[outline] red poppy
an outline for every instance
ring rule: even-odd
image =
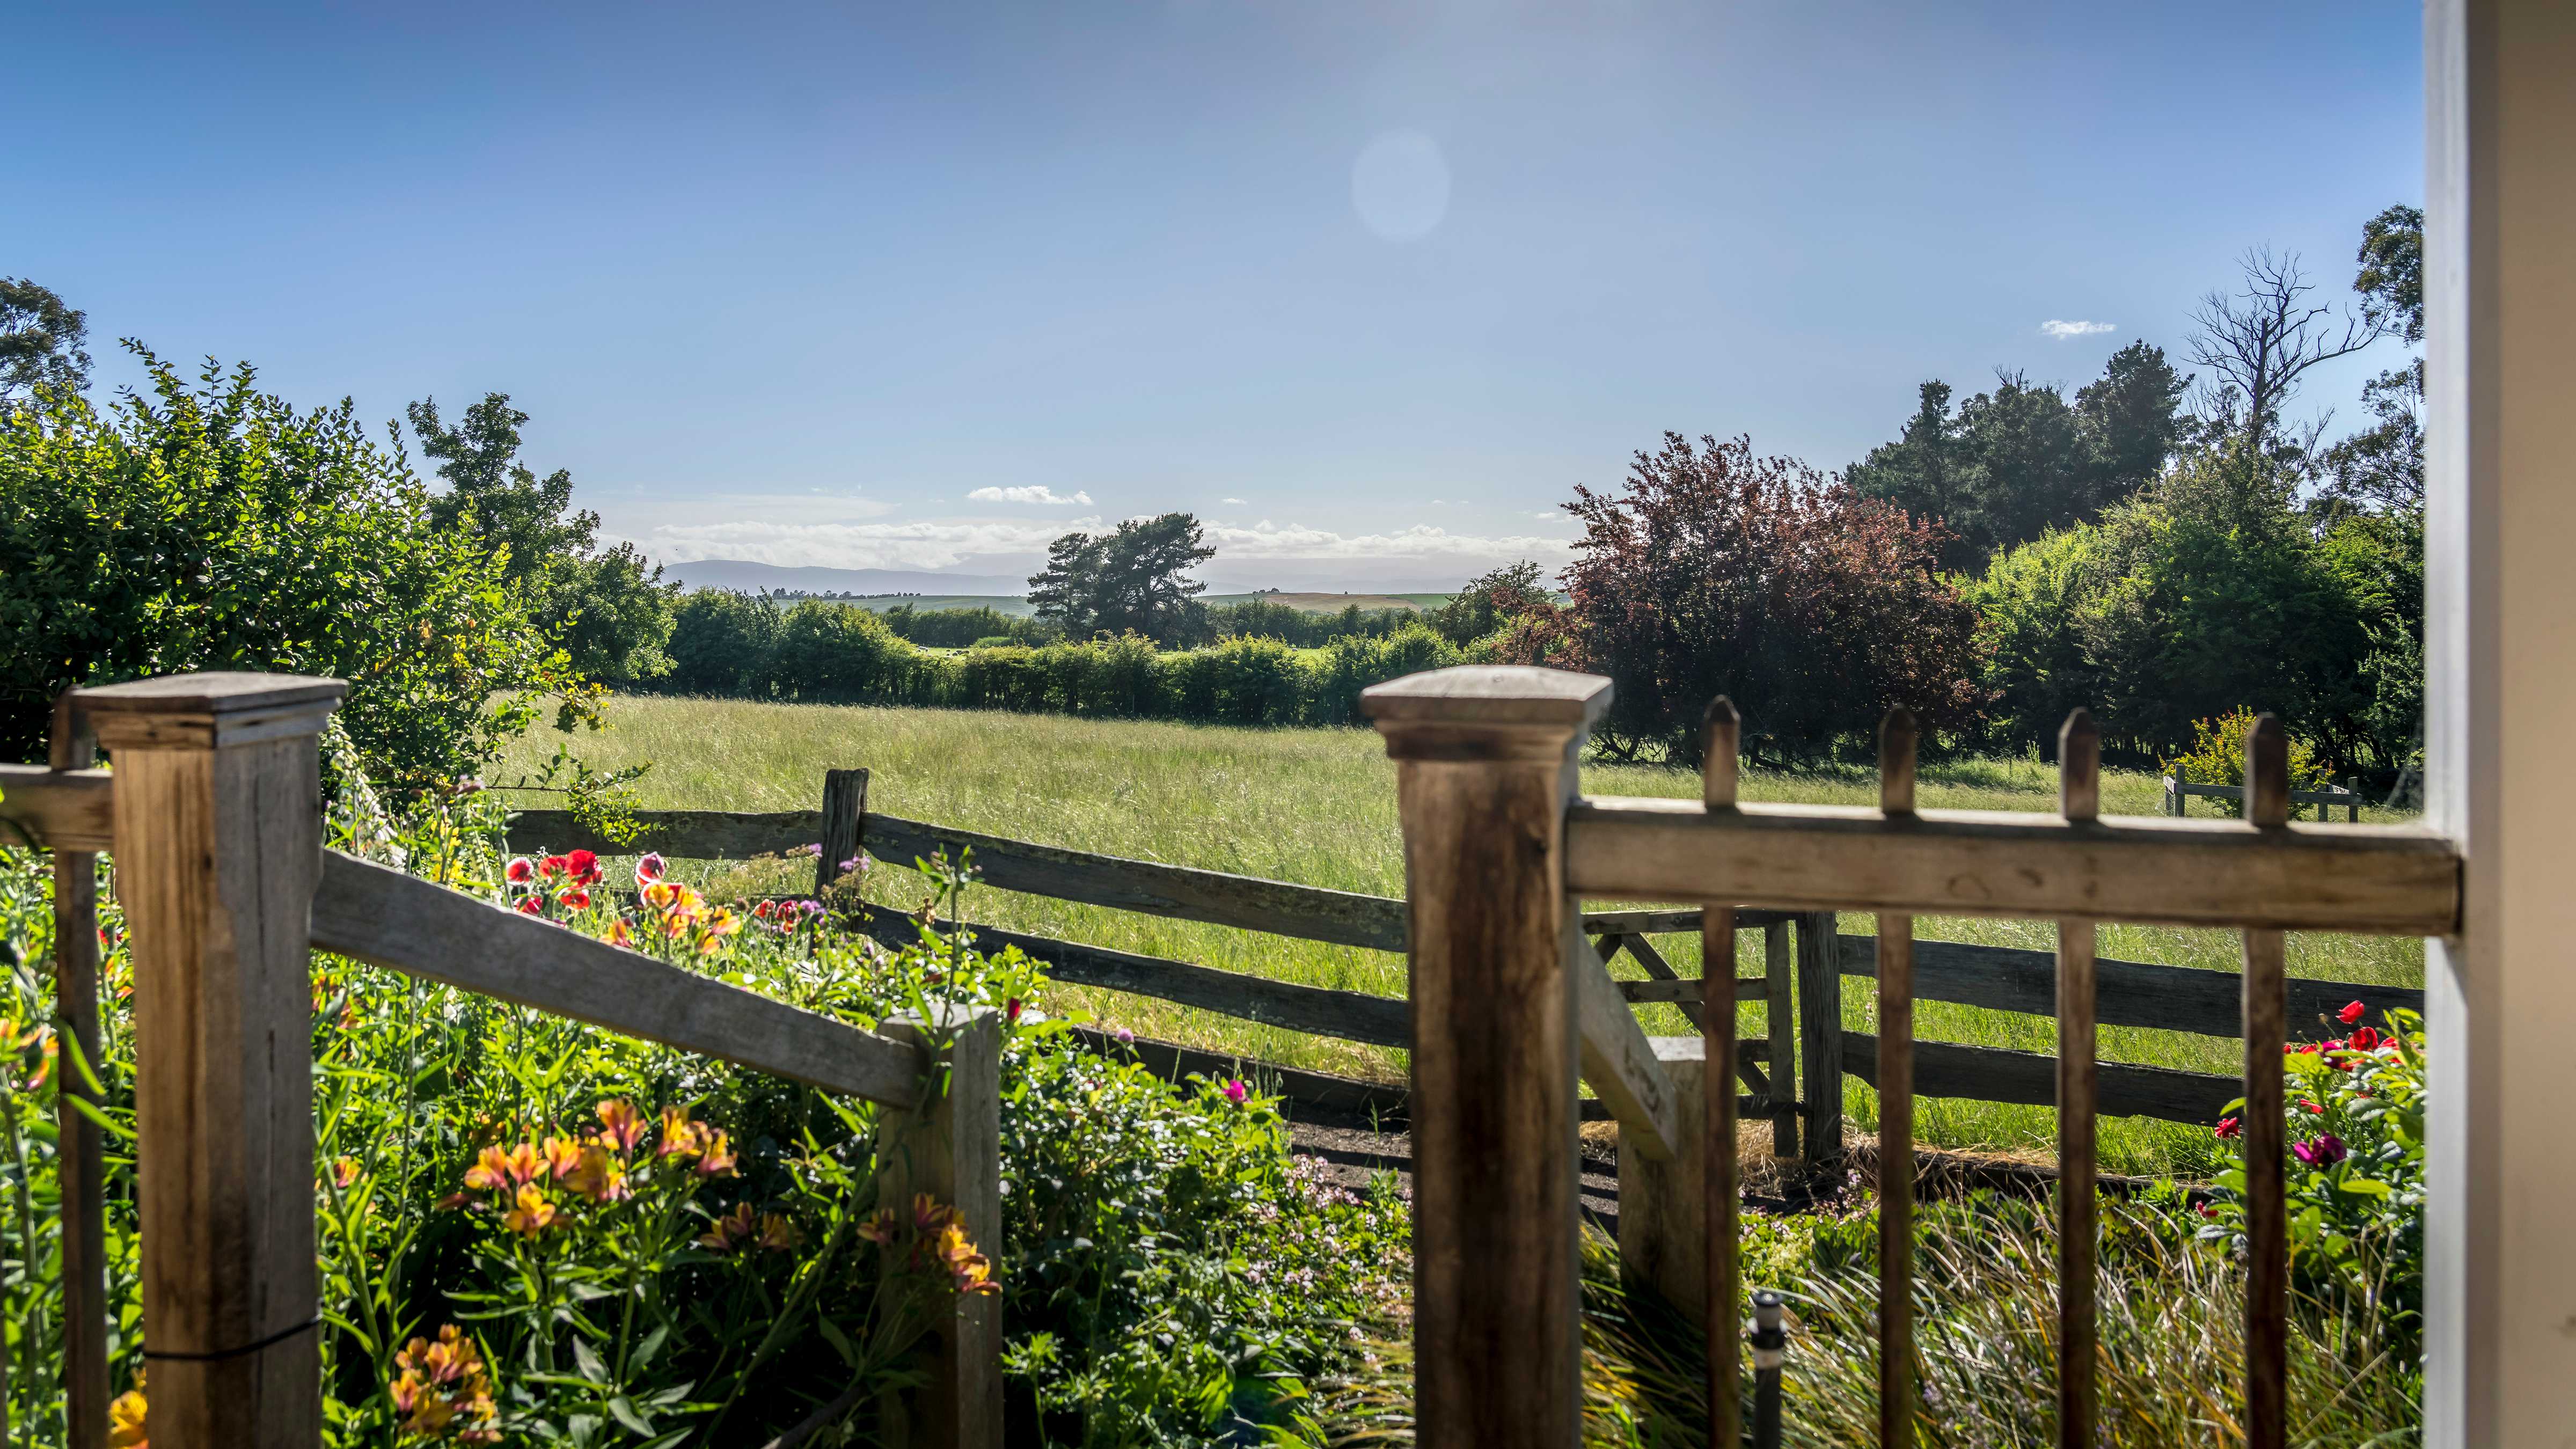
[[[524,914],[537,915],[541,913],[542,904],[538,897],[531,896],[519,898],[515,904],[515,909]]]
[[[2219,1120],[2213,1133],[2220,1138],[2235,1138],[2241,1134],[2241,1123],[2238,1117],[2226,1117]]]
[[[2323,1108],[2314,1101],[2302,1098],[2299,1102],[2299,1106],[2308,1113],[2319,1115],[2323,1115]]]
[[[584,909],[590,905],[590,897],[587,890],[577,886],[564,892],[559,898],[559,903],[568,909]]]
[[[755,903],[751,909],[751,915],[756,918],[766,920],[772,916],[774,903],[766,898]]]
[[[2355,1000],[2337,1012],[2337,1018],[2342,1024],[2350,1026],[2359,1022],[2367,1012],[2363,1002]]]
[[[547,855],[539,863],[540,876],[549,879],[568,873],[569,863],[566,857],[559,855]]]
[[[2375,1028],[2364,1026],[2354,1029],[2348,1041],[2349,1047],[2354,1050],[2367,1051],[2376,1049],[2385,1040]]]
[[[1022,1016],[1024,1005],[1021,999],[1014,997],[1008,999],[1006,1006],[1006,1016],[1011,1023],[1016,1024]]]
[[[599,879],[602,873],[595,853],[586,849],[571,851],[565,858],[567,870],[577,884],[587,885]]]
[[[532,882],[536,876],[536,867],[533,861],[525,857],[517,857],[509,860],[505,871],[506,879],[512,883],[524,884]]]

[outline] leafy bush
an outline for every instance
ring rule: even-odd
[[[0,751],[11,759],[41,756],[55,692],[189,669],[231,668],[339,676],[351,686],[341,718],[373,768],[405,792],[476,771],[534,714],[538,694],[572,684],[567,662],[533,623],[526,598],[491,555],[431,520],[430,495],[397,453],[368,440],[349,402],[305,413],[259,390],[247,364],[226,372],[209,363],[193,387],[151,352],[135,346],[151,381],[101,412],[78,394],[52,392],[0,419]]]
[[[2347,1035],[2290,1047],[2285,1057],[2287,1137],[2291,1150],[2287,1181],[2294,1277],[2301,1290],[2353,1313],[2373,1315],[2411,1336],[2419,1332],[2422,1303],[2426,1080],[2421,1019],[2414,1011],[2390,1011],[2385,1030],[2362,1023],[2363,1005],[2355,1001],[2340,1016]],[[2205,1211],[2204,1235],[2242,1253],[2245,1245],[2243,1137],[2239,1118],[2230,1115],[2216,1129],[2232,1163],[2218,1177],[2219,1195]]]
[[[1597,493],[1579,485],[1570,510],[1586,529],[1564,578],[1572,598],[1558,632],[1546,629],[1533,609],[1516,632],[1518,662],[1588,669],[1610,676],[1617,690],[1597,738],[1615,754],[1648,750],[1695,763],[1702,714],[1712,696],[1732,696],[1754,740],[1788,755],[1816,756],[1844,741],[1867,738],[1889,707],[1908,706],[1930,731],[1963,731],[1977,725],[1984,700],[1974,615],[1953,586],[1932,571],[1941,532],[1787,458],[1756,458],[1746,437],[1727,442],[1668,434],[1659,453],[1639,453],[1621,490]]]
[[[2192,783],[2243,786],[2245,741],[2257,718],[2253,710],[2241,709],[2216,719],[2194,721],[2191,747],[2162,763],[2167,773],[2179,772]],[[2326,772],[2307,741],[2293,738],[2288,743],[2288,774],[2292,790],[2312,790],[2328,782]],[[2217,813],[2241,818],[2244,812],[2243,800],[2222,798],[2208,800]]]

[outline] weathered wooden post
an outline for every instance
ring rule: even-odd
[[[89,851],[53,850],[56,1008],[62,1035],[58,1083],[59,1192],[64,1323],[62,1368],[68,1449],[99,1449],[107,1434],[111,1384],[108,1358],[103,1138],[97,1122],[79,1110],[81,1102],[100,1105],[74,1061],[75,1052],[93,1074],[102,1071],[97,986],[99,959],[96,856]],[[56,701],[49,745],[49,768],[60,771],[87,769],[95,763],[94,742],[73,690],[65,690]]]
[[[861,768],[850,770],[826,770],[822,802],[822,822],[818,850],[815,897],[822,898],[842,873],[842,863],[861,855],[869,771]]]
[[[1572,972],[1580,916],[1565,891],[1563,822],[1586,732],[1610,701],[1608,680],[1529,667],[1470,667],[1434,671],[1371,687],[1361,698],[1396,761],[1409,894],[1417,1436],[1424,1449],[1568,1449],[1579,1437],[1577,1003]]]
[[[1774,921],[1764,927],[1764,991],[1769,1080],[1771,1084],[1774,1156],[1792,1156],[1798,1151],[1798,1113],[1794,1103],[1796,1092],[1796,1024],[1792,990],[1795,967],[1789,924],[1784,921]]]
[[[880,1203],[908,1216],[916,1194],[956,1206],[975,1249],[998,1260],[1001,1244],[999,1081],[1002,1013],[992,1008],[957,1006],[932,1023],[906,1012],[885,1021],[881,1033],[919,1046],[933,1088],[923,1105],[906,1114],[887,1109],[878,1150]],[[959,1294],[946,1318],[935,1325],[928,1381],[893,1404],[885,1443],[922,1449],[998,1449],[1002,1442],[1001,1313],[997,1294]]]
[[[1799,1093],[1804,1115],[1803,1156],[1811,1165],[1838,1161],[1842,1151],[1843,1094],[1841,965],[1835,912],[1799,914],[1795,945],[1798,985],[1799,1051],[1803,1075]]]
[[[85,690],[81,698],[99,742],[114,754],[115,853],[135,979],[136,1083],[143,1305],[153,1441],[170,1449],[307,1449],[321,1440],[310,1037],[309,929],[322,852],[317,732],[345,689],[336,679],[202,672]]]
[[[1712,1242],[1706,1174],[1711,1135],[1708,1126],[1708,1038],[1694,1036],[1649,1038],[1660,1066],[1670,1079],[1677,1144],[1673,1156],[1659,1161],[1642,1152],[1622,1150],[1618,1156],[1618,1244],[1623,1275],[1651,1286],[1694,1322],[1706,1316],[1710,1295],[1709,1265]],[[1734,1089],[1734,1073],[1722,1073],[1728,1091]]]

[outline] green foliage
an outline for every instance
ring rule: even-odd
[[[31,399],[40,387],[63,393],[79,392],[88,385],[91,361],[83,346],[88,333],[85,312],[67,306],[58,294],[28,279],[0,277],[0,409],[21,400]]]
[[[1203,544],[1200,525],[1192,514],[1174,512],[1147,519],[1129,519],[1106,535],[1066,534],[1051,543],[1046,568],[1029,579],[1029,597],[1040,619],[1060,626],[1069,638],[1136,632],[1167,646],[1195,642],[1204,629],[1204,608],[1195,598],[1206,586],[1183,575],[1216,552]]]
[[[1894,503],[1917,519],[1938,522],[1950,533],[1940,549],[1943,568],[1976,569],[1999,549],[2038,538],[2048,531],[2091,520],[2157,478],[2181,434],[2180,403],[2185,385],[2158,349],[2139,341],[2113,354],[2101,379],[2082,388],[2072,406],[2054,385],[2034,384],[2019,373],[2001,373],[1994,391],[1973,396],[1952,413],[1950,385],[1935,380],[1921,384],[1919,407],[1895,442],[1880,446],[1848,472],[1847,481],[1862,494]]]
[[[443,422],[434,398],[410,404],[408,419],[448,489],[430,499],[431,518],[442,528],[461,531],[501,554],[510,578],[526,591],[539,624],[565,648],[573,671],[604,685],[629,686],[653,679],[671,668],[663,647],[671,636],[673,602],[679,586],[661,582],[661,570],[627,542],[604,552],[596,548],[597,513],[573,508],[571,474],[561,468],[541,479],[518,457],[527,414],[510,406],[507,394],[491,393],[469,407],[453,427]]]
[[[2421,1018],[2412,1011],[2391,1011],[2384,1030],[2362,1023],[2359,1002],[2345,1009],[2346,1021],[2325,1023],[2326,1030],[2349,1033],[2290,1048],[2284,1059],[2286,1134],[2291,1153],[2286,1183],[2294,1279],[2302,1291],[2351,1315],[2371,1315],[2410,1337],[2420,1333],[2424,1260],[2426,1067]],[[2245,1174],[2241,1125],[2233,1115],[2220,1123],[2219,1136],[2229,1155],[2202,1236],[2241,1253],[2245,1246]],[[2228,1111],[2242,1112],[2241,1098]]]
[[[1552,608],[1554,599],[1542,585],[1543,570],[1537,563],[1523,559],[1470,580],[1450,602],[1434,613],[1429,621],[1431,628],[1450,643],[1461,648],[1499,632],[1520,616]]]
[[[681,599],[671,649],[675,665],[664,686],[675,691],[814,702],[925,705],[1122,718],[1180,719],[1252,725],[1356,722],[1358,692],[1386,679],[1459,662],[1459,651],[1414,617],[1386,634],[1344,633],[1323,650],[1302,650],[1270,637],[1229,637],[1200,649],[1166,651],[1134,632],[1082,642],[981,643],[958,654],[927,654],[896,634],[891,622],[865,609],[811,598],[782,611],[770,597],[703,591]]]
[[[498,560],[434,522],[431,497],[397,454],[368,440],[347,403],[306,413],[258,390],[247,364],[225,373],[209,362],[194,388],[140,344],[131,344],[151,382],[101,413],[77,394],[53,392],[0,418],[0,690],[0,752],[11,758],[41,757],[52,695],[61,689],[193,669],[255,669],[338,676],[351,686],[341,717],[371,765],[405,792],[473,772],[533,716],[538,692],[570,685],[568,661],[549,644]]]
[[[2216,719],[2193,721],[2191,746],[2163,762],[2163,769],[2197,784],[2243,786],[2245,742],[2258,717],[2251,709],[2241,709]],[[2308,742],[2294,737],[2289,742],[2288,777],[2291,790],[2311,790],[2328,783],[2328,776]],[[2242,800],[2218,798],[2207,801],[2215,813],[2242,818]]]
[[[2057,531],[2001,554],[1964,592],[1978,614],[1997,703],[1991,737],[2001,744],[2052,749],[2059,724],[2074,704],[2094,708],[2109,742],[2165,758],[2191,740],[2193,723],[2246,707],[2273,712],[2333,770],[2403,765],[2420,739],[2421,543],[2414,514],[2351,516],[2319,538],[2295,506],[2291,476],[2276,460],[2239,438],[2193,451],[2147,494],[2113,509],[2102,523]]]
[[[1038,620],[1006,614],[990,606],[921,610],[906,602],[883,611],[881,617],[888,629],[903,640],[926,647],[957,648],[987,643],[1040,644],[1058,636],[1060,631]]]
[[[1288,1157],[1286,1127],[1273,1101],[1241,1084],[1194,1080],[1177,1092],[1140,1065],[1060,1051],[1014,1058],[1004,1108],[1007,1317],[1015,1332],[1009,1369],[1029,1386],[1050,1443],[1091,1446],[1239,1442],[1244,1422],[1268,1419],[1298,1380],[1349,1361],[1355,1340],[1401,1313],[1409,1276],[1407,1208],[1388,1179],[1361,1195],[1331,1185],[1316,1162]]]

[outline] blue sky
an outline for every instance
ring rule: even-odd
[[[16,14],[0,273],[37,278],[89,311],[104,386],[135,379],[112,339],[137,335],[168,356],[252,360],[272,388],[308,405],[349,395],[376,418],[429,394],[452,407],[499,389],[531,413],[530,460],[567,468],[610,529],[665,557],[1014,574],[1073,523],[1190,508],[1213,525],[1220,585],[1433,587],[1522,553],[1559,558],[1570,485],[1610,483],[1663,429],[1730,434],[1837,469],[1894,433],[1926,376],[1977,390],[2002,366],[2076,386],[2133,337],[2181,350],[2190,306],[2258,242],[2302,252],[2328,293],[2344,288],[2362,219],[2421,192],[2420,13],[2415,5],[1237,4],[1180,0],[1134,5],[39,7]],[[2300,403],[2357,423],[2360,380],[2399,356],[2388,348],[2319,373]],[[2049,337],[2049,320],[2113,324],[2097,334]]]

